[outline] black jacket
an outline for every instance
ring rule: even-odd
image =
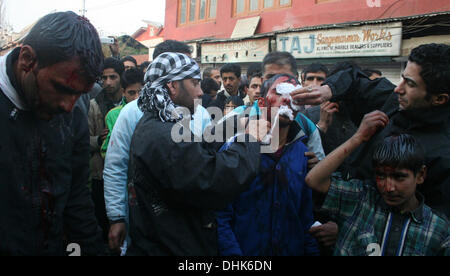
[[[158,255],[203,256],[218,255],[217,232],[214,210],[223,208],[248,187],[259,171],[260,157],[260,143],[233,143],[229,149],[222,152],[218,152],[223,143],[189,142],[175,143],[170,136],[175,123],[162,123],[154,114],[146,113],[136,127],[131,146],[129,174],[130,184],[130,233],[132,242],[127,254],[132,255]]]
[[[326,133],[319,129],[322,141],[323,148],[326,155],[327,155],[333,151],[342,144],[352,137],[357,130],[357,128],[354,124],[350,119],[345,105],[340,104],[339,111],[333,115],[333,120]],[[316,124],[320,121],[320,116],[321,106],[316,106],[306,109],[304,114]]]
[[[415,137],[423,147],[425,151],[428,171],[425,183],[418,186],[419,191],[425,196],[426,204],[450,217],[450,105],[409,111],[399,111],[398,95],[394,93],[395,86],[385,78],[378,79],[371,81],[360,71],[356,69],[347,69],[332,76],[323,84],[331,87],[333,94],[333,101],[343,100],[352,104],[352,120],[358,125],[365,114],[375,110],[380,110],[384,112],[391,118],[387,127],[380,131],[368,142],[364,144],[353,154],[349,157],[351,165],[348,170],[352,178],[368,179],[374,177],[371,161],[372,154],[378,142],[390,135],[395,134],[406,133]]]
[[[0,255],[66,255],[66,243],[79,243],[82,255],[95,255],[103,253],[101,235],[94,213],[94,209],[87,185],[89,171],[89,135],[86,115],[77,106],[71,114],[57,116],[49,122],[39,120],[33,112],[19,111],[9,99],[0,90],[0,125],[3,129],[0,141]],[[14,86],[14,78],[10,78]]]

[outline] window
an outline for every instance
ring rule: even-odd
[[[250,0],[250,10],[251,12],[259,10],[259,0]]]
[[[201,20],[205,19],[206,13],[206,0],[200,0],[200,12],[199,19]]]
[[[287,7],[291,7],[292,0],[234,0],[233,3],[234,4],[233,8],[233,12],[234,16],[245,16],[249,14],[256,13],[267,10],[271,10],[281,8]]]
[[[187,5],[186,7],[187,3],[187,0],[181,0],[180,15],[180,24],[185,24],[186,22],[186,17]]]
[[[179,20],[179,25],[183,25],[194,24],[209,21],[215,19],[217,12],[217,0],[179,0],[178,4]]]
[[[274,0],[264,0],[264,8],[269,8],[273,7],[274,3]]]

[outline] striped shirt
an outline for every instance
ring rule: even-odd
[[[334,254],[340,256],[383,255],[418,256],[450,255],[449,223],[445,216],[436,214],[432,209],[423,203],[423,197],[419,195],[420,205],[416,210],[402,214],[387,206],[377,189],[374,181],[366,180],[367,181],[355,180],[344,181],[338,176],[333,176],[330,188],[322,208],[330,212],[332,218],[339,224],[339,235]]]

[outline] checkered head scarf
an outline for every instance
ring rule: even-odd
[[[201,74],[199,66],[192,58],[180,53],[163,53],[156,58],[151,64],[145,76],[145,85],[141,92],[141,93],[138,103],[139,108],[144,112],[152,112],[158,115],[162,122],[177,122],[183,119],[183,116],[175,110],[177,106],[173,102],[170,97],[169,92],[166,87],[169,82],[187,79],[201,79]]]

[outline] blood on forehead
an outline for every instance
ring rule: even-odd
[[[89,91],[93,88],[94,84],[95,83],[87,83],[86,78],[82,76],[81,72],[78,70],[71,70],[68,75],[68,77],[66,80],[66,85],[76,91],[84,92],[88,92]]]
[[[75,85],[79,79],[79,76],[77,72],[73,71],[71,71],[69,76],[67,80],[66,79],[66,84],[70,87],[74,89],[75,89]]]

